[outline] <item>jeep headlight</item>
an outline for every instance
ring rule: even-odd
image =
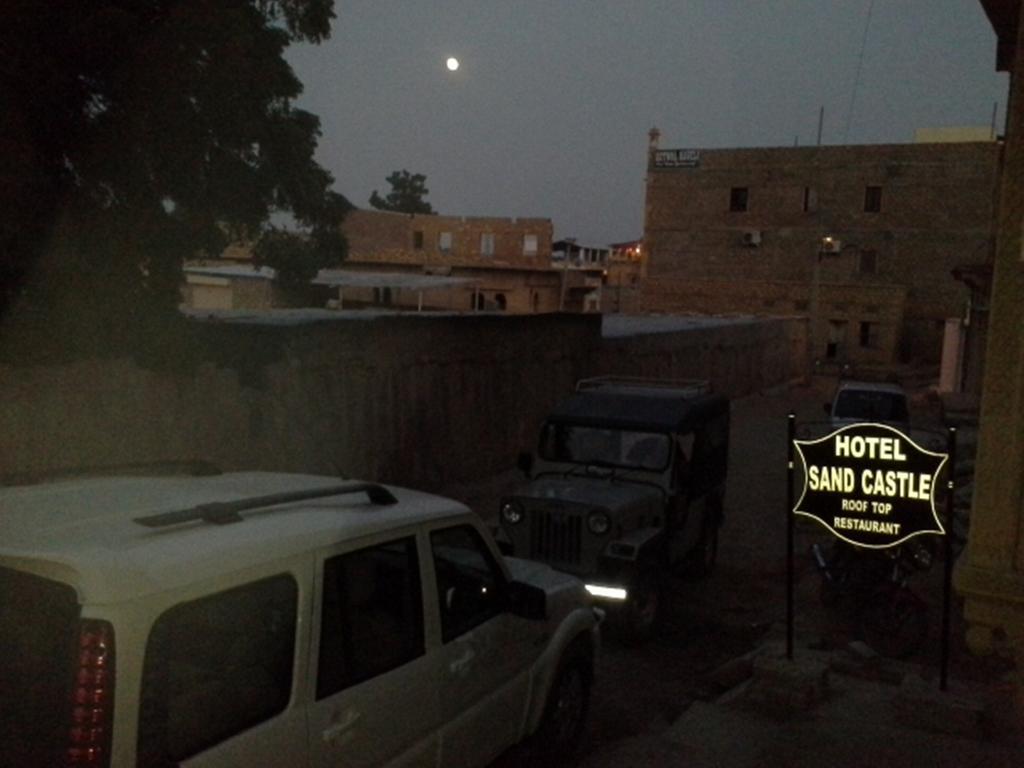
[[[510,525],[517,525],[524,519],[524,512],[522,507],[519,503],[512,501],[507,501],[502,504],[500,512],[502,520]]]
[[[604,535],[610,530],[611,522],[609,515],[605,512],[600,510],[595,510],[588,515],[587,520],[587,526],[589,531],[595,535]]]

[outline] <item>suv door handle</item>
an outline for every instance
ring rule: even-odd
[[[361,716],[358,711],[350,710],[341,720],[331,725],[323,731],[322,735],[324,743],[329,743],[338,739],[355,726]]]

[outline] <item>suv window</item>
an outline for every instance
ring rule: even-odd
[[[284,711],[291,693],[297,607],[297,582],[289,575],[279,575],[172,607],[156,620],[148,640],[143,669],[139,727],[138,766],[172,765]]]
[[[322,615],[316,698],[320,699],[400,666],[424,654],[422,595],[415,537],[410,537],[330,558],[324,564]]]
[[[0,686],[5,702],[0,708],[0,741],[3,745],[0,766],[50,765],[58,762],[58,753],[67,725],[61,718],[66,713],[69,683],[73,672],[72,663],[77,660],[77,629],[79,609],[75,590],[64,584],[0,567]]]
[[[472,526],[464,525],[433,532],[431,540],[441,617],[443,643],[447,643],[502,612],[505,606],[504,583],[501,573],[489,550],[477,531]]]

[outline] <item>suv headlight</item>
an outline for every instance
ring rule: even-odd
[[[587,525],[588,529],[592,534],[599,535],[604,535],[610,530],[611,522],[609,515],[603,511],[598,510],[590,513],[587,518]]]
[[[500,514],[503,521],[511,525],[517,525],[524,519],[524,512],[522,506],[516,502],[512,501],[505,501],[501,507]]]

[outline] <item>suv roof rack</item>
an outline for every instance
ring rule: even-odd
[[[211,502],[188,508],[134,518],[135,523],[151,528],[162,528],[200,520],[204,522],[220,525],[241,522],[243,518],[238,514],[243,511],[289,503],[346,494],[365,493],[372,504],[384,506],[397,503],[397,500],[391,492],[381,485],[372,483],[359,483],[266,495],[225,502]]]
[[[621,393],[636,392],[655,390],[675,390],[684,395],[708,394],[712,390],[708,379],[666,379],[622,376],[613,376],[609,375],[585,378],[578,381],[575,391],[580,392],[598,390],[614,390]]]

